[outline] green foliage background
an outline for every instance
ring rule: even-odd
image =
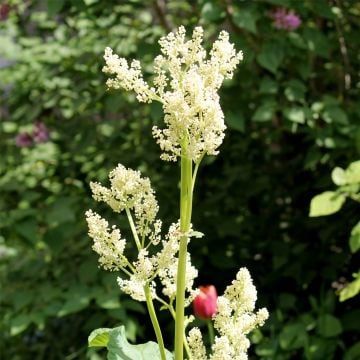
[[[354,298],[340,304],[336,293],[358,268],[358,257],[350,252],[348,244],[349,233],[358,220],[358,203],[346,203],[341,212],[330,217],[308,218],[311,197],[333,187],[330,174],[335,166],[345,167],[360,156],[359,48],[360,28],[360,3],[348,0],[175,1],[36,0],[32,1],[9,0],[10,11],[0,23],[0,102],[0,190],[0,353],[4,359],[100,359],[102,355],[87,347],[87,337],[94,328],[125,325],[130,340],[153,339],[144,308],[121,294],[115,283],[116,275],[98,269],[84,219],[84,211],[97,205],[91,199],[88,183],[92,180],[105,181],[107,173],[119,162],[142,171],[150,177],[158,195],[161,215],[168,225],[178,217],[178,166],[159,161],[160,151],[151,137],[151,126],[162,121],[161,109],[155,105],[139,105],[132,94],[106,91],[102,57],[104,48],[110,46],[123,57],[139,58],[151,78],[151,60],[159,51],[157,39],[181,24],[190,29],[200,23],[204,28],[209,45],[221,29],[228,29],[237,48],[244,50],[244,60],[232,81],[222,89],[221,98],[228,128],[225,142],[218,157],[208,158],[200,170],[193,222],[196,229],[206,234],[206,238],[192,241],[191,248],[194,261],[200,271],[199,284],[216,284],[220,294],[241,266],[248,266],[258,289],[260,306],[267,306],[272,316],[265,327],[252,335],[252,359],[337,359],[354,360],[360,358],[359,325],[360,311]],[[293,32],[275,29],[268,12],[281,5],[296,12],[302,18],[302,25]],[[15,146],[16,134],[31,129],[36,121],[44,122],[51,132],[50,141],[25,148]],[[120,225],[126,226],[124,220],[112,218]],[[169,326],[168,342],[172,342],[172,330]],[[169,320],[164,313],[162,321]]]

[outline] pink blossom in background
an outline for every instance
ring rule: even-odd
[[[216,288],[212,285],[207,286],[200,286],[199,288],[200,292],[195,298],[193,302],[194,314],[198,317],[205,320],[207,319],[211,319],[213,315],[215,315],[217,311],[217,293]]]
[[[49,131],[45,124],[41,122],[36,122],[33,128],[33,133],[32,131],[33,138],[36,143],[43,143],[48,141],[49,139]]]
[[[299,16],[294,13],[294,11],[288,11],[287,9],[283,8],[277,8],[277,9],[269,13],[269,15],[273,20],[273,26],[278,29],[286,30],[290,31],[292,30],[296,30],[301,24],[301,20]]]
[[[0,4],[0,21],[4,21],[7,20],[8,16],[9,13],[11,8],[10,5],[5,3],[6,4]]]
[[[33,126],[32,131],[32,133],[25,132],[21,132],[16,136],[15,141],[16,145],[19,147],[28,147],[34,144],[34,142],[37,143],[43,143],[48,141],[50,136],[50,132],[49,130],[44,123],[40,122],[36,122]]]
[[[29,133],[25,132],[22,132],[18,134],[15,139],[15,142],[18,147],[28,147],[32,145],[33,143],[33,139],[31,135]]]

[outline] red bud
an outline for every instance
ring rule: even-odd
[[[200,292],[195,298],[193,302],[194,314],[198,317],[205,320],[207,319],[211,319],[213,315],[217,312],[217,293],[216,288],[212,285],[207,286],[199,286]]]

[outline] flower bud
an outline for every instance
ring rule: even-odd
[[[194,298],[193,305],[195,316],[205,320],[213,317],[217,311],[217,293],[216,288],[212,285],[207,286],[199,286],[200,293]]]

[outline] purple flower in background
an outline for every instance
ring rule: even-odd
[[[16,145],[19,147],[28,147],[32,145],[33,143],[33,139],[31,135],[29,133],[25,132],[22,132],[18,134],[15,139]]]
[[[11,8],[10,5],[5,3],[6,4],[1,4],[0,7],[0,21],[4,21],[7,20],[8,16],[9,13]]]
[[[292,30],[296,30],[301,24],[301,18],[292,11],[289,11],[284,8],[277,8],[277,9],[269,13],[269,15],[273,20],[273,26],[278,29],[286,30],[290,31]]]
[[[33,138],[36,143],[43,143],[48,141],[49,139],[49,131],[45,124],[41,122],[36,122],[33,128],[33,133],[32,131]]]
[[[15,139],[16,145],[19,147],[28,147],[34,144],[34,142],[37,143],[43,143],[48,141],[50,136],[49,137],[50,133],[49,130],[44,123],[40,122],[36,122],[33,126],[32,133],[26,132],[19,132]]]

